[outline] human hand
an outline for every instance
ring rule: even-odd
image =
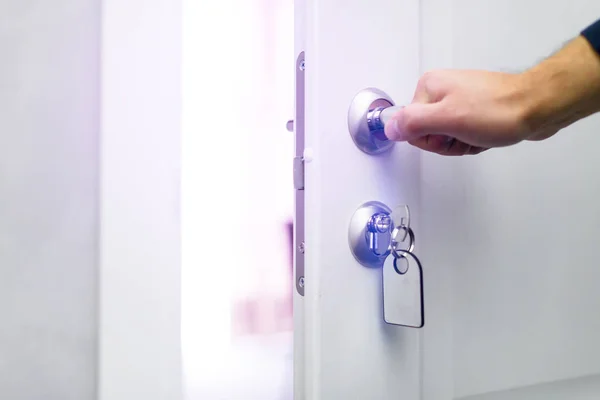
[[[484,71],[444,70],[429,72],[419,80],[412,103],[397,112],[385,127],[385,134],[390,140],[405,141],[424,150],[444,155],[478,154],[490,148],[514,145],[524,140],[541,140],[549,137],[577,120],[600,110],[600,60],[584,38],[578,38],[554,56],[528,71],[517,74]]]
[[[512,145],[526,139],[530,133],[525,121],[526,99],[520,75],[481,71],[461,71],[443,70],[427,73],[420,79],[414,96],[413,103],[400,110],[385,126],[386,136],[392,140],[406,141],[421,149],[445,155],[477,154],[489,148]]]

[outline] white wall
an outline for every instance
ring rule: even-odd
[[[123,1],[80,0],[32,1],[10,0],[0,2],[0,205],[0,398],[14,400],[181,399],[179,226],[180,48],[181,12],[179,2],[169,0]]]
[[[99,0],[69,0],[41,1],[4,0],[0,4],[0,343],[0,399],[90,400],[95,398],[97,356],[98,194],[99,70]]]
[[[600,331],[600,294],[596,288],[600,275],[596,259],[597,239],[600,234],[599,182],[597,177],[600,115],[575,124],[547,141],[523,143],[517,146],[489,151],[476,157],[450,158],[423,153],[421,190],[422,208],[421,252],[427,291],[428,326],[424,331],[424,399],[447,398],[448,392],[458,399],[553,399],[598,398],[600,379],[598,335]],[[529,67],[558,49],[600,15],[600,3],[593,0],[572,1],[512,0],[485,2],[474,0],[425,0],[422,4],[422,70],[450,67],[518,71]]]

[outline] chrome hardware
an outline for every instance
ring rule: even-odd
[[[299,295],[304,296],[305,286],[305,197],[304,164],[307,159],[305,145],[305,71],[304,51],[298,55],[296,62],[295,75],[296,79],[295,86],[295,112],[294,119],[289,121],[287,125],[288,130],[294,131],[295,142],[294,151],[295,155],[293,163],[293,173],[295,193],[294,210],[295,215],[293,240],[294,246],[294,273],[296,284],[296,290]]]
[[[382,256],[386,254],[391,243],[391,234],[392,220],[389,214],[384,212],[379,212],[372,216],[367,223],[367,233],[369,248],[376,256]]]
[[[394,226],[391,217],[392,210],[384,204],[376,201],[372,201],[364,204],[357,209],[351,219],[349,230],[349,244],[354,257],[362,265],[366,267],[375,268],[382,266],[384,261],[389,254],[390,250],[392,228]]]
[[[365,267],[374,268],[381,267],[383,316],[385,323],[392,325],[415,328],[422,328],[425,322],[423,273],[421,261],[414,253],[415,243],[415,236],[410,224],[410,211],[407,205],[397,208],[405,212],[400,214],[396,211],[392,215],[392,210],[384,204],[376,201],[371,201],[360,206],[352,216],[349,228],[349,244],[353,255],[358,262]],[[395,218],[399,223],[394,222]]]
[[[376,201],[372,201],[364,204],[357,209],[351,219],[349,230],[349,244],[354,257],[363,266],[375,268],[382,266],[386,258],[392,253],[396,258],[400,258],[405,251],[412,252],[414,248],[414,235],[410,226],[410,211],[408,206],[404,205],[397,208],[394,212],[385,204]],[[400,243],[404,243],[409,238],[408,248],[404,250],[400,248]]]
[[[293,182],[295,190],[304,190],[304,160],[302,156],[298,156],[293,158]]]
[[[375,88],[368,88],[360,91],[353,99],[348,112],[348,126],[351,137],[358,148],[362,151],[368,154],[379,154],[385,152],[393,147],[394,142],[387,139],[384,132],[385,123],[402,107],[395,106],[393,100],[384,92]]]

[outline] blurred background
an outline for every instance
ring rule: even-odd
[[[293,118],[294,80],[293,0],[220,0],[220,1],[184,1],[183,67],[182,226],[182,299],[182,334],[186,399],[269,400],[292,399],[292,233],[293,191],[291,169],[293,154],[293,134],[286,130],[286,121]]]

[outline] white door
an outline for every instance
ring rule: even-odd
[[[352,99],[359,90],[372,86],[387,92],[399,105],[410,102],[419,76],[431,68],[478,68],[510,71],[526,69],[563,45],[600,14],[600,3],[590,0],[572,2],[536,0],[477,1],[473,0],[343,0],[307,0],[296,3],[296,55],[304,52],[305,64],[297,91],[304,89],[305,98],[297,107],[296,135],[304,128],[305,141],[298,154],[305,154],[303,188],[297,197],[304,202],[304,215],[295,225],[304,228],[304,253],[297,252],[297,280],[303,262],[304,293],[296,292],[296,399],[419,400],[600,399],[600,273],[596,252],[600,229],[598,158],[600,119],[594,116],[571,127],[550,140],[491,151],[473,157],[449,158],[423,153],[403,143],[376,157],[359,151],[348,133],[347,114]],[[412,212],[411,226],[416,234],[416,254],[422,259],[424,275],[425,326],[422,330],[385,325],[382,318],[381,269],[363,267],[354,258],[348,245],[348,229],[353,212],[366,201],[379,201],[393,207],[408,203]]]

